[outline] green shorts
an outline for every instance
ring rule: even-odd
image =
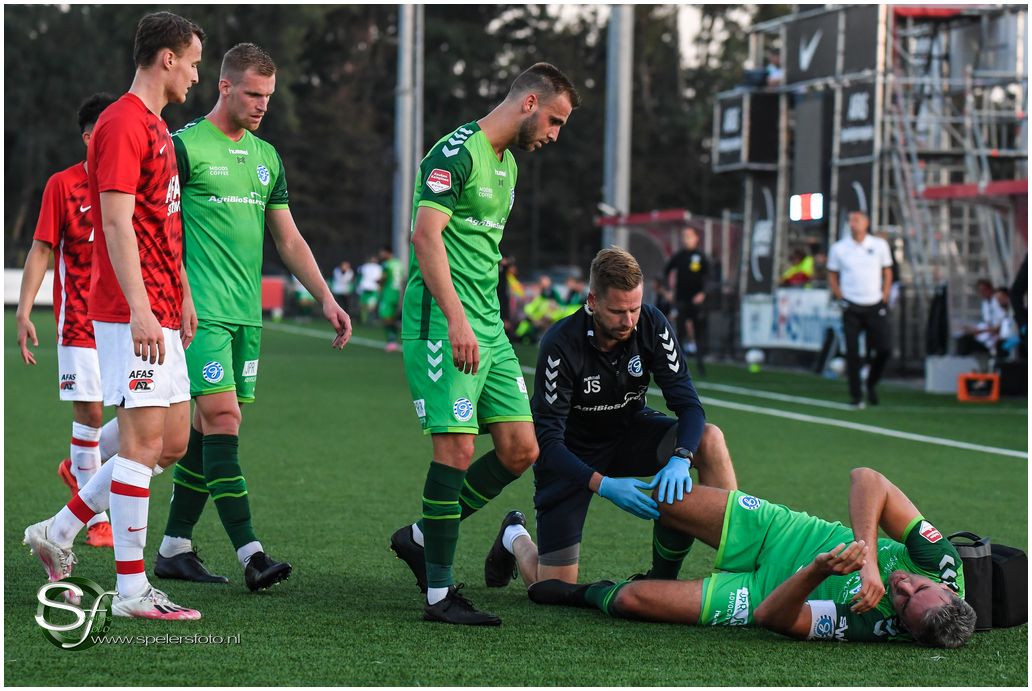
[[[254,401],[260,351],[262,327],[258,326],[239,325],[210,320],[199,320],[196,336],[185,353],[190,382],[190,392],[192,397],[236,390],[238,402],[249,403]]]
[[[403,347],[406,374],[418,418],[425,434],[452,433],[479,434],[487,431],[486,426],[494,423],[518,421],[533,422],[526,385],[520,365],[511,345],[506,341],[492,347],[480,347],[480,363],[476,375],[461,373],[454,367],[450,343],[446,340],[404,340]]]
[[[380,295],[378,310],[379,317],[384,320],[395,318],[400,316],[400,292],[396,290],[383,290]]]
[[[725,512],[721,541],[717,553],[715,566],[718,570],[703,581],[703,600],[699,623],[703,625],[746,625],[752,622],[754,610],[774,589],[802,567],[810,563],[816,555],[853,540],[852,530],[837,522],[832,523],[735,490],[730,494]]]

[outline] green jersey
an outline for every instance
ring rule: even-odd
[[[514,202],[517,168],[513,155],[506,149],[500,161],[486,136],[475,122],[471,122],[440,139],[422,161],[414,191],[413,228],[419,207],[430,207],[451,217],[442,235],[453,285],[480,346],[489,346],[506,341],[497,294],[498,267],[501,257],[499,246],[505,225]],[[410,252],[409,277],[403,303],[402,338],[426,340],[448,339],[448,324],[438,305],[426,286],[413,248]]]
[[[816,638],[833,638],[854,641],[881,641],[907,637],[907,633],[899,624],[898,616],[892,605],[889,578],[894,571],[900,570],[924,576],[936,582],[944,583],[960,597],[964,598],[965,586],[961,559],[953,545],[928,521],[918,515],[904,531],[902,543],[886,538],[878,539],[878,565],[886,593],[876,608],[863,614],[855,614],[850,607],[852,598],[861,588],[859,572],[827,578],[810,596],[811,601],[830,601],[836,607],[833,616],[830,605],[824,605],[825,611],[813,612],[815,619],[831,616],[822,626],[820,621],[815,621]],[[811,602],[811,610],[821,609]]]
[[[383,270],[382,283],[382,292],[400,292],[402,275],[401,270],[401,261],[393,257],[384,261],[382,265]]]
[[[233,141],[205,118],[199,118],[174,134],[173,139],[177,159],[182,198],[182,216],[184,239],[184,260],[194,302],[199,318],[244,325],[261,326],[261,281],[266,209],[288,209],[288,190],[282,162],[273,146],[246,131],[240,141]]]

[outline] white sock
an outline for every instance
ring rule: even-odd
[[[442,588],[429,587],[427,593],[427,601],[429,605],[433,605],[442,600],[447,596],[449,588],[446,587]]]
[[[119,430],[117,417],[108,421],[101,429],[101,434],[99,440],[99,451],[102,462],[105,462],[113,456],[117,454],[119,449]]]
[[[78,494],[56,515],[48,531],[49,538],[61,547],[67,548],[71,546],[76,536],[88,522],[92,525],[97,515],[108,518],[103,512],[108,508],[112,465],[105,463],[85,485],[81,486]]]
[[[502,545],[506,551],[514,555],[513,546],[514,540],[520,536],[526,536],[529,540],[530,536],[524,525],[514,525],[508,526],[503,533],[502,540]]]
[[[164,472],[164,468],[163,468],[159,465],[155,465],[153,469],[151,470],[152,474],[152,477],[156,477]]]
[[[238,559],[242,566],[246,566],[248,561],[255,553],[264,551],[260,541],[253,541],[246,544],[237,550]]]
[[[417,523],[413,523],[411,527],[412,531],[413,539],[415,543],[422,547],[424,546],[424,539],[423,534],[419,527]]]
[[[109,462],[112,466],[110,504],[116,566],[116,587],[120,597],[135,597],[144,593],[150,586],[145,570],[144,553],[149,507],[149,485],[152,474],[150,468],[138,462],[115,455]]]
[[[167,558],[192,551],[192,543],[191,538],[175,537],[164,535],[158,551],[161,556]]]
[[[73,422],[70,449],[70,459],[71,471],[79,487],[85,486],[101,466],[101,457],[99,449],[99,442],[101,435],[101,429],[78,423]],[[90,526],[109,520],[105,512],[100,512],[92,517],[85,525]]]

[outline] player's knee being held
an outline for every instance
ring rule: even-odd
[[[721,455],[726,446],[726,442],[722,430],[717,426],[711,423],[706,423],[704,427],[703,433],[696,456],[696,460],[701,464],[705,464],[707,458],[718,457],[718,451]]]

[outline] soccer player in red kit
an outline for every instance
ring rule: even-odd
[[[112,613],[116,616],[174,620],[200,619],[200,612],[176,605],[148,582],[143,556],[148,521],[149,483],[156,467],[183,455],[189,432],[189,383],[183,350],[192,338],[196,320],[182,261],[182,232],[178,171],[171,135],[160,114],[167,103],[182,103],[197,80],[204,32],[194,23],[166,11],[144,15],[138,26],[134,44],[135,78],[129,91],[103,112],[95,125],[87,162],[95,238],[88,315],[93,320],[105,404],[118,406],[119,450],[55,518],[28,527],[25,540],[44,563],[51,581],[72,571],[71,539],[61,541],[51,525],[73,525],[76,531],[109,501],[117,574]]]
[[[75,493],[100,469],[103,414],[101,381],[92,322],[87,318],[87,301],[90,285],[94,235],[85,161],[81,161],[50,177],[45,188],[32,246],[26,258],[16,318],[19,347],[25,364],[34,366],[37,362],[28,344],[39,345],[31,315],[34,301],[44,278],[51,254],[55,254],[55,275],[53,285],[53,307],[57,324],[58,382],[60,400],[73,402],[73,418],[70,455],[59,464],[58,474]],[[77,114],[83,144],[88,148],[95,124],[101,112],[114,101],[114,97],[100,93],[92,96],[82,103]],[[98,547],[113,547],[111,528],[106,513],[100,512],[89,521],[86,544]]]

